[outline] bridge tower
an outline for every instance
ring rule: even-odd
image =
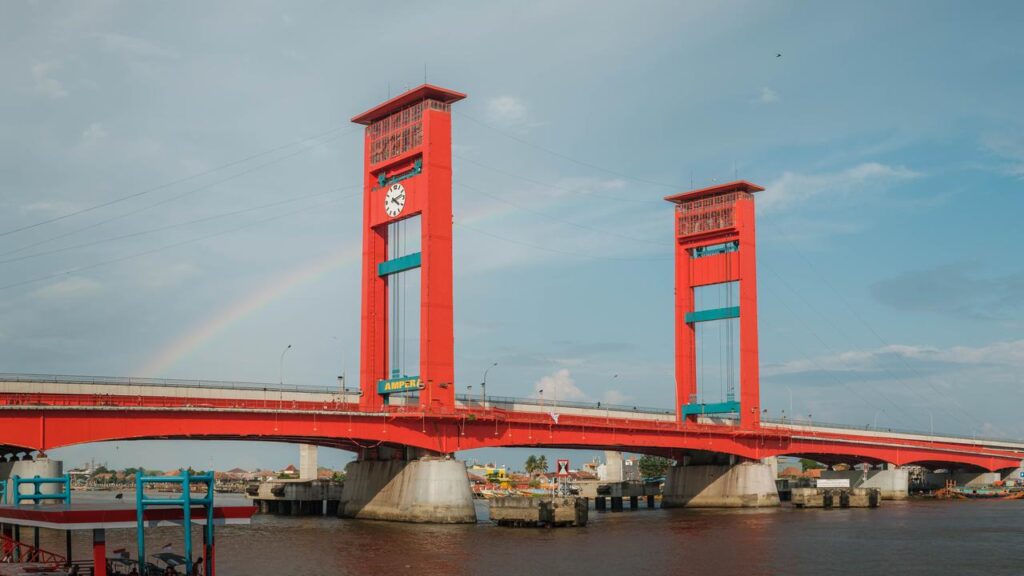
[[[351,119],[354,123],[365,125],[364,160],[364,210],[362,277],[360,404],[362,410],[378,410],[392,393],[419,391],[419,404],[435,409],[453,408],[455,402],[452,273],[451,104],[465,98],[464,94],[424,83]],[[394,314],[398,291],[393,289],[402,273],[420,268],[419,374],[403,374],[392,354],[398,343],[393,334],[389,344],[389,306]],[[402,243],[394,241],[399,224],[419,224],[419,252],[401,252]]]
[[[667,196],[666,200],[675,204],[675,324],[677,413],[680,420],[694,422],[702,414],[738,414],[742,428],[753,428],[760,425],[757,313],[754,193],[764,190],[759,186],[742,180]],[[701,402],[697,326],[706,322],[732,323],[732,319],[738,319],[739,353],[739,399],[734,396],[731,355],[726,354],[729,394],[723,401],[709,403]],[[701,306],[696,297],[697,291],[709,289],[725,294],[716,307]],[[730,332],[727,351],[733,348],[733,340]]]

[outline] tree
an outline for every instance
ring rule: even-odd
[[[532,476],[533,474],[547,472],[548,468],[548,463],[545,455],[538,456],[530,455],[525,462],[525,471]]]
[[[527,473],[531,475],[536,471],[537,467],[537,457],[531,454],[527,459],[524,465],[524,468]]]
[[[542,455],[537,458],[537,464],[538,472],[545,473],[548,471],[548,463],[545,455]]]
[[[643,455],[639,460],[638,465],[642,478],[656,478],[665,476],[668,468],[672,465],[672,461],[666,458],[658,456]]]
[[[804,458],[800,460],[803,472],[804,471],[815,469],[823,469],[827,467],[818,462],[813,460]]]

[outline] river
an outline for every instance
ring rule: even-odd
[[[916,501],[886,502],[878,509],[799,510],[789,507],[755,510],[650,510],[592,513],[585,528],[535,529],[501,528],[482,521],[475,525],[418,525],[317,517],[255,516],[251,526],[230,526],[217,528],[218,572],[221,576],[266,575],[310,576],[436,574],[467,575],[521,574],[740,575],[930,575],[1024,575],[1024,501]],[[180,542],[180,529],[163,528],[146,531],[148,546],[154,551],[168,542]],[[135,530],[108,530],[108,551],[124,546],[135,553]],[[64,549],[58,534],[48,533],[43,538],[56,552]],[[76,537],[76,555],[83,556],[88,549],[84,533]],[[478,513],[486,517],[486,502],[479,501]]]

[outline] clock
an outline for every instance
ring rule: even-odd
[[[384,199],[384,205],[385,211],[388,216],[393,218],[399,215],[402,211],[404,207],[406,199],[406,195],[404,187],[399,183],[394,183],[388,190]]]

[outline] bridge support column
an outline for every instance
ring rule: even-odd
[[[737,464],[691,464],[677,465],[669,468],[666,477],[662,502],[662,508],[683,507],[732,508],[778,506],[780,502],[775,483],[775,474],[770,465],[754,462],[741,462]]]
[[[318,448],[316,445],[300,444],[299,449],[300,473],[299,478],[302,480],[316,480],[318,477]]]
[[[476,523],[476,516],[472,493],[464,463],[438,455],[432,455],[411,459],[362,459],[349,463],[346,469],[346,477],[337,514],[343,517],[409,522],[449,524],[458,523]]]
[[[51,460],[45,457],[41,457],[34,460],[24,460],[0,461],[0,480],[9,480],[12,476],[17,475],[23,478],[30,478],[37,475],[41,477],[58,477],[63,475],[63,463],[59,460]],[[61,488],[55,484],[45,484],[40,487],[40,492],[46,494],[56,494]],[[13,494],[8,489],[8,496],[9,502],[13,503]],[[25,486],[22,493],[28,493],[32,486]]]
[[[1001,473],[1002,479],[1005,481],[1011,481],[1017,485],[1024,485],[1024,462],[1023,460],[1018,468]]]
[[[997,472],[980,472],[961,470],[957,470],[952,473],[952,478],[958,486],[984,486],[991,485],[997,481],[1001,480],[1001,475]]]
[[[909,498],[909,471],[905,469],[900,469],[894,466],[887,465],[885,469],[851,470],[840,471],[824,470],[820,476],[825,479],[849,479],[851,488],[876,488],[880,490],[882,500],[903,500]]]

